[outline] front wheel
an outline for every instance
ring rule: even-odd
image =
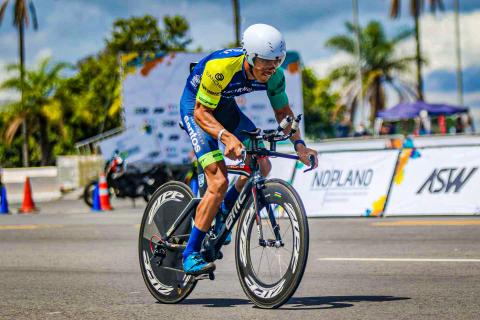
[[[238,277],[245,293],[256,306],[263,308],[277,308],[286,303],[296,290],[303,276],[307,261],[309,244],[309,236],[308,223],[302,201],[294,189],[284,181],[275,179],[265,181],[265,189],[259,190],[263,195],[258,203],[261,220],[261,228],[259,229],[256,222],[255,206],[251,198],[247,204],[239,221],[236,237],[236,264]],[[275,233],[281,237],[281,245],[276,237]],[[263,237],[259,236],[261,230]],[[274,231],[276,228],[279,232]]]

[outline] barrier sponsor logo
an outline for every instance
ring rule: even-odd
[[[266,109],[266,105],[262,104],[252,104],[251,108],[253,109],[251,110],[262,110]]]
[[[149,107],[137,107],[136,109],[135,107],[134,113],[137,115],[143,115],[148,114],[149,109],[147,108]]]
[[[293,185],[302,197],[306,210],[310,216],[329,216],[333,215],[352,216],[377,216],[382,214],[398,155],[398,150],[384,150],[380,151],[344,152],[322,153],[318,168],[307,174],[296,174]],[[298,171],[304,168],[297,168]]]
[[[267,120],[268,124],[275,124],[277,122],[276,119],[272,118],[270,118]]]
[[[163,126],[166,127],[174,127],[176,124],[177,123],[173,120],[164,120],[162,123]]]
[[[424,191],[432,194],[441,193],[449,193],[451,190],[454,193],[458,193],[470,179],[478,169],[478,167],[468,168],[464,167],[462,168],[450,168],[434,169],[430,175],[420,188],[417,190],[416,194],[422,194]]]
[[[170,135],[169,140],[170,141],[176,141],[180,139],[180,136],[176,134],[172,135]]]
[[[177,115],[179,111],[178,105],[174,104],[170,104],[166,107],[168,108],[169,115]]]
[[[477,214],[480,206],[480,197],[478,197],[478,187],[480,183],[479,166],[480,148],[476,146],[454,146],[450,147],[428,148],[420,148],[421,157],[411,157],[406,162],[400,157],[394,183],[389,194],[385,215],[454,215]],[[401,152],[406,157],[410,154],[408,149]]]
[[[351,188],[368,188],[372,181],[374,173],[372,169],[366,169],[362,170],[350,170],[345,172],[342,170],[326,170],[318,172],[315,172],[311,185],[311,189],[313,190],[317,189],[340,188],[346,187]]]
[[[153,113],[156,114],[163,114],[165,111],[166,110],[162,107],[155,107]]]

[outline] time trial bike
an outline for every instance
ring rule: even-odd
[[[249,160],[246,164],[227,166],[229,173],[249,177],[233,207],[226,215],[221,212],[224,224],[217,234],[213,225],[202,244],[201,253],[207,262],[214,261],[223,257],[221,249],[227,236],[238,223],[234,245],[237,274],[244,292],[255,305],[262,308],[277,308],[284,304],[293,295],[302,279],[307,262],[309,243],[309,235],[307,218],[301,198],[290,184],[280,179],[267,179],[261,176],[258,161],[260,157],[279,157],[297,160],[299,156],[277,152],[276,143],[290,138],[297,131],[301,115],[294,119],[290,117],[285,118],[277,129],[264,131],[257,129],[251,132],[244,131],[251,141],[245,153]],[[187,185],[181,182],[173,181],[164,184],[153,194],[146,208],[141,222],[138,247],[141,270],[147,288],[158,301],[164,303],[179,303],[190,294],[199,280],[207,278],[214,280],[214,273],[198,276],[188,275],[182,269],[182,253],[185,248],[192,228],[196,209],[202,197],[196,197]],[[201,196],[206,188],[206,183],[203,172],[199,172],[198,179]],[[261,140],[270,142],[269,149],[261,146]],[[315,158],[310,156],[311,168],[305,171],[313,169]],[[290,133],[282,132],[292,123]]]

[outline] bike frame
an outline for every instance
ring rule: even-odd
[[[263,238],[263,233],[261,224],[260,205],[264,200],[263,190],[266,179],[261,176],[258,159],[265,157],[279,157],[297,160],[300,158],[295,155],[285,154],[261,148],[260,149],[247,151],[247,154],[250,158],[250,165],[244,165],[226,166],[229,173],[247,176],[248,180],[239,195],[234,205],[228,214],[222,229],[216,238],[210,238],[209,247],[214,248],[215,256],[220,250],[227,236],[233,229],[250,198],[253,197],[256,215],[256,222],[259,234],[260,241],[260,245],[264,246],[268,245]],[[173,234],[184,221],[187,218],[192,216],[195,212],[198,205],[202,198],[193,198],[179,216],[167,232],[161,242],[167,249],[174,250],[184,250],[187,245],[172,244],[169,241]],[[270,206],[267,209],[269,218],[276,237],[275,242],[276,245],[282,245],[279,229]]]

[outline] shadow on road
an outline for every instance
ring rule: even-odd
[[[325,296],[323,297],[295,297],[290,299],[287,305],[286,305],[280,309],[287,310],[317,309],[330,309],[352,307],[355,302],[386,302],[390,301],[407,300],[411,298],[405,297],[383,296]]]
[[[181,304],[185,304],[190,305],[188,304],[197,305],[203,305],[206,307],[235,307],[233,306],[252,304],[249,300],[245,299],[225,298],[213,298],[211,299],[187,299]]]
[[[383,302],[403,300],[411,299],[407,297],[381,296],[326,296],[324,297],[295,297],[289,300],[287,304],[280,308],[282,310],[296,310],[319,309],[330,309],[352,307],[357,302]],[[252,304],[248,299],[211,298],[213,299],[187,299],[182,304],[201,305],[205,307],[221,308]]]

